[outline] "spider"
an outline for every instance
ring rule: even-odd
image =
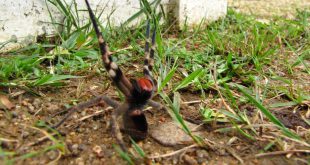
[[[153,95],[156,89],[152,75],[152,71],[154,64],[155,38],[156,34],[155,29],[151,37],[151,48],[150,45],[150,24],[148,20],[146,31],[145,56],[143,71],[144,76],[137,79],[128,79],[116,63],[112,59],[107,43],[104,39],[99,29],[95,16],[90,7],[88,0],[85,0],[89,15],[98,40],[102,61],[107,72],[112,81],[115,85],[125,96],[125,101],[121,104],[104,95],[96,97],[86,102],[83,102],[65,111],[69,111],[58,123],[53,126],[55,128],[59,127],[73,112],[99,104],[102,100],[115,109],[112,114],[111,121],[110,120],[111,125],[112,135],[120,146],[123,151],[127,151],[127,149],[122,136],[119,125],[117,121],[121,117],[123,121],[123,127],[122,131],[130,136],[133,140],[138,141],[144,140],[147,136],[148,132],[148,124],[143,110],[146,105],[149,105],[157,109],[164,107],[160,104],[152,100]],[[63,112],[58,112],[55,116]]]

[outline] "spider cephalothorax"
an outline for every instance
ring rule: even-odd
[[[153,93],[153,85],[152,81],[146,78],[139,78],[138,80],[132,79],[131,82],[133,86],[132,95],[132,97],[128,98],[128,101],[134,104],[141,104],[145,105],[147,102],[151,97]]]

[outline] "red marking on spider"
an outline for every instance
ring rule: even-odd
[[[153,86],[151,81],[149,79],[145,78],[139,78],[138,81],[138,83],[142,90],[143,89],[145,91],[152,91],[153,90]]]

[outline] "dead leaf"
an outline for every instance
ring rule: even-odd
[[[0,109],[12,109],[12,108],[16,106],[9,100],[7,96],[3,95],[0,95]]]

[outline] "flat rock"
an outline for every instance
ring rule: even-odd
[[[169,146],[184,145],[192,144],[194,142],[192,138],[188,135],[174,122],[167,122],[165,123],[161,123],[160,125],[156,126],[151,126],[150,129],[150,136],[155,140],[161,144],[165,146]],[[203,134],[201,131],[196,131],[196,129],[198,125],[187,122],[186,121],[186,125],[187,125],[189,129],[193,131],[195,128],[195,132],[191,132],[195,135],[200,136]]]

